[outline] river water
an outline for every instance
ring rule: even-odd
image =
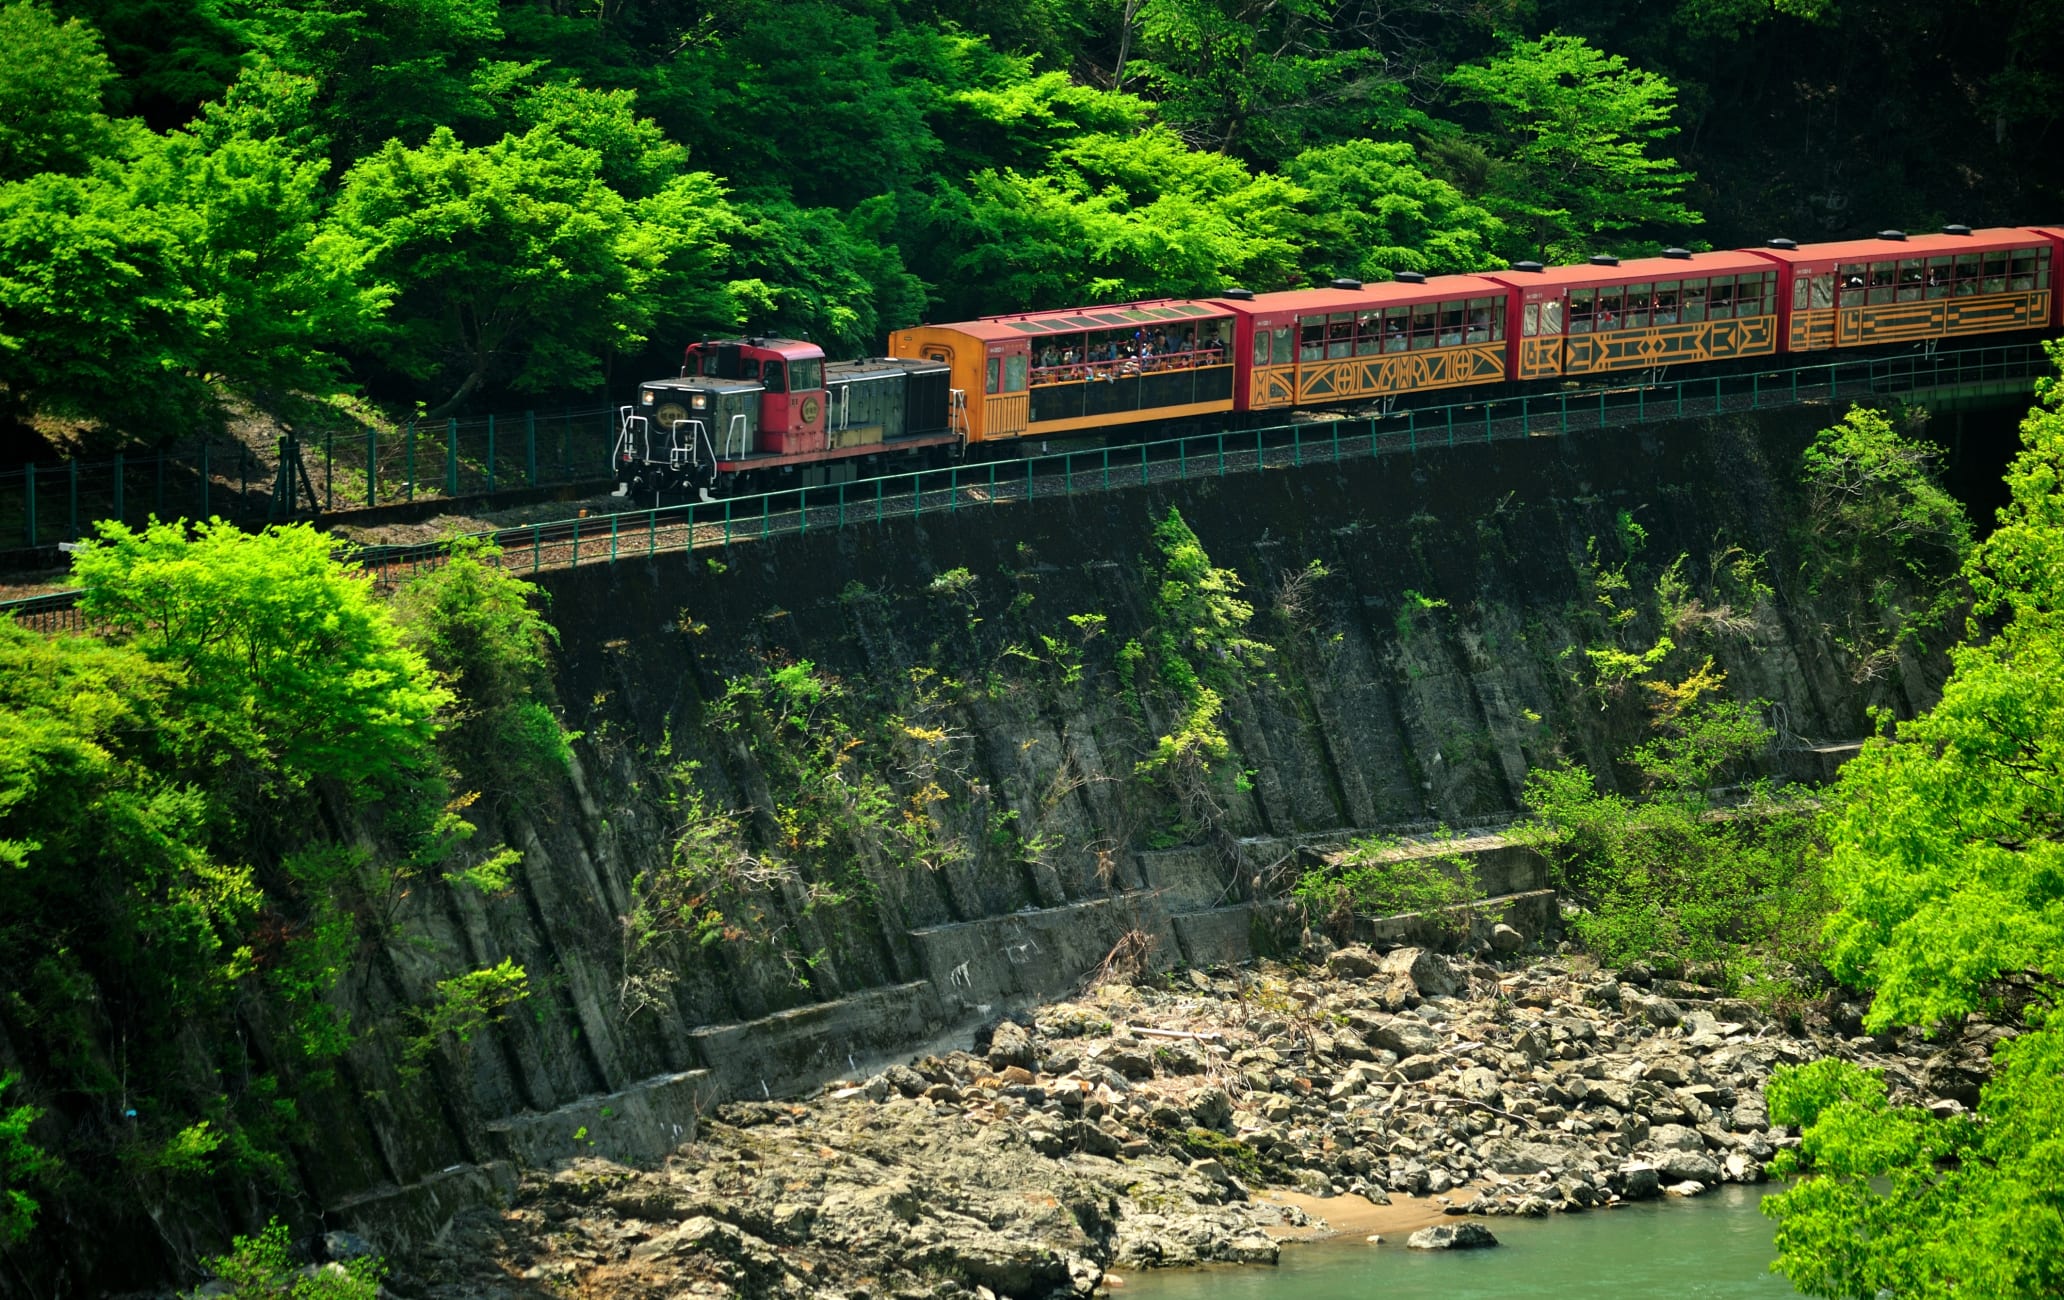
[[[1573,1300],[1604,1295],[1669,1296],[1676,1300],[1772,1300],[1797,1294],[1783,1277],[1769,1272],[1774,1224],[1757,1211],[1763,1188],[1730,1185],[1691,1201],[1670,1199],[1545,1219],[1483,1219],[1502,1243],[1495,1249],[1434,1252],[1406,1250],[1402,1235],[1374,1247],[1357,1238],[1285,1246],[1278,1268],[1219,1268],[1128,1274],[1119,1295],[1138,1300]]]

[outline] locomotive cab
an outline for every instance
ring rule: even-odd
[[[761,441],[756,450],[776,456],[822,451],[825,447],[827,406],[824,371],[824,352],[816,345],[795,340],[752,338],[691,344],[686,350],[682,377],[740,381],[760,386],[758,425]]]

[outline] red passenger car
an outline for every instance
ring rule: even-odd
[[[1767,260],[1748,252],[1692,253],[1673,248],[1661,257],[1626,261],[1600,256],[1587,265],[1545,268],[1529,262],[1485,277],[1512,288],[1519,302],[1519,328],[1510,353],[1510,377],[1523,380],[1647,369],[1664,365],[1766,355],[1777,352],[1776,270]]]
[[[1787,352],[1877,345],[2038,328],[2056,323],[2056,312],[2050,279],[2058,250],[2056,237],[2037,230],[2014,228],[1973,230],[1955,225],[1941,234],[1911,236],[1892,230],[1874,238],[1794,247],[1781,240],[1755,253],[1783,267],[1785,279],[1779,290]]]

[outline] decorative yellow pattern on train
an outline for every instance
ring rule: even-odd
[[[1519,378],[1532,378],[1557,375],[1563,373],[1563,338],[1559,335],[1521,339]]]
[[[1836,341],[1841,346],[1849,346],[2043,327],[2049,318],[2049,290],[2032,291],[1843,308],[1837,312]]]
[[[1292,405],[1296,401],[1294,370],[1289,366],[1263,368],[1257,367],[1250,372],[1249,406],[1255,409]]]
[[[986,422],[983,431],[983,440],[1021,435],[1027,431],[1029,419],[1029,396],[1023,393],[988,396],[985,405]]]
[[[1773,354],[1776,349],[1776,317],[1768,315],[1735,320],[1682,323],[1643,330],[1619,330],[1601,333],[1571,335],[1567,340],[1566,373],[1575,374],[1637,369],[1726,358]]]
[[[1833,308],[1817,310],[1795,310],[1792,316],[1788,348],[1793,352],[1827,349],[1835,345],[1836,313]]]
[[[1481,382],[1499,382],[1504,378],[1501,344],[1479,344],[1300,363],[1298,375],[1298,402],[1326,402],[1405,391],[1454,387]]]

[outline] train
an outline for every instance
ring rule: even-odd
[[[1759,248],[1698,252],[1675,248],[1629,261],[1601,254],[1578,266],[1519,261],[1502,271],[1429,276],[1405,270],[1380,283],[1338,278],[1320,288],[1258,293],[1235,287],[1208,298],[1164,299],[1005,315],[891,331],[887,356],[833,363],[817,345],[793,339],[745,338],[689,344],[679,376],[639,384],[636,401],[621,408],[612,464],[618,495],[688,491],[699,495],[845,481],[889,463],[932,463],[978,451],[1013,453],[1049,440],[1192,422],[1408,399],[1420,394],[1564,388],[1676,367],[2064,328],[2064,308],[2050,281],[2064,246],[2064,227],[1948,227],[1935,234],[1886,230],[1867,238],[1804,245],[1778,238]]]

